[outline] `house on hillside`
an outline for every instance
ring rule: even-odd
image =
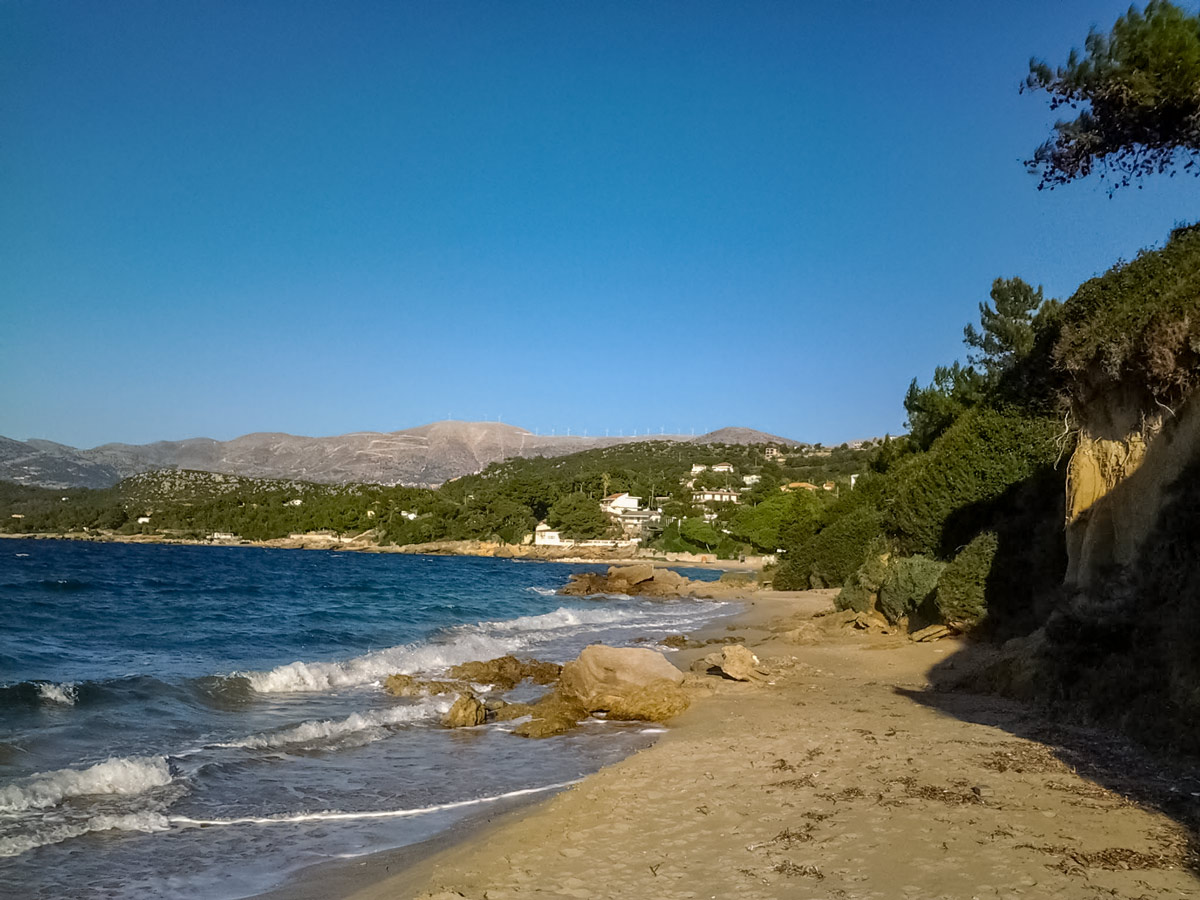
[[[753,486],[761,481],[761,475],[747,475],[742,477],[743,483],[747,486]]]
[[[644,525],[654,518],[652,511],[640,507],[641,498],[625,493],[609,495],[600,501],[601,510],[620,527],[626,535],[637,536],[641,534]]]
[[[701,473],[707,470],[708,466],[704,464],[694,463],[691,467],[691,474],[694,475]]]
[[[734,470],[734,466],[726,461],[712,466],[712,471],[719,473],[732,473]]]
[[[784,458],[784,454],[780,449],[774,446],[768,446],[763,453],[766,460],[780,460]]]
[[[739,495],[737,491],[722,489],[700,489],[692,492],[693,503],[739,503]]]
[[[803,490],[814,491],[818,490],[817,485],[806,482],[793,482],[779,488],[784,492],[792,492],[798,490]]]
[[[536,526],[534,536],[534,544],[538,546],[547,546],[545,545],[557,546],[563,543],[560,532],[553,529],[543,521]]]

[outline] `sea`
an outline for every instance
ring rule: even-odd
[[[143,545],[8,539],[0,541],[0,896],[26,898],[206,898],[230,900],[269,891],[305,867],[430,840],[468,817],[514,798],[548,794],[655,741],[662,726],[591,719],[570,735],[536,741],[511,735],[512,722],[449,730],[438,725],[453,697],[392,698],[381,683],[392,672],[437,677],[453,664],[513,654],[564,663],[591,642],[644,646],[738,612],[736,604],[692,600],[654,601],[618,595],[577,598],[557,595],[571,573],[600,567],[510,560],[227,547]],[[525,687],[507,697],[529,699],[540,689]],[[680,569],[690,577],[715,578],[711,571]]]

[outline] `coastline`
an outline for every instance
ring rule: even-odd
[[[992,897],[1200,896],[1195,840],[1169,802],[1179,791],[1200,791],[1192,771],[1169,770],[1106,732],[1066,728],[1011,700],[936,690],[937,672],[964,665],[975,649],[960,639],[917,644],[900,635],[852,629],[837,615],[813,616],[828,609],[834,592],[763,592],[747,598],[744,612],[692,637],[741,636],[771,669],[770,683],[760,686],[695,675],[693,704],[655,744],[550,797],[480,816],[424,843],[355,860],[335,861],[300,873],[259,900],[318,897],[348,900],[513,900],[530,893],[561,897],[751,898]],[[670,655],[685,672],[705,648]]]
[[[122,535],[111,531],[98,534],[78,532],[61,534],[0,532],[0,539],[57,540],[103,543],[301,550],[316,550],[380,554],[458,556],[572,564],[619,565],[649,564],[658,567],[706,568],[727,571],[759,571],[763,566],[762,557],[754,557],[743,560],[721,560],[713,554],[652,553],[642,556],[623,554],[606,555],[595,549],[584,555],[568,553],[565,548],[551,548],[477,541],[442,541],[429,544],[399,545],[380,545],[360,537],[344,541],[332,535],[313,533],[302,536],[255,541],[241,539],[221,540],[193,539],[161,535]]]

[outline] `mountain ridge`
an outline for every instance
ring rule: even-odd
[[[669,435],[608,436],[540,435],[506,423],[444,420],[390,432],[360,431],[325,437],[310,437],[279,432],[255,432],[224,441],[203,437],[138,444],[111,442],[86,450],[38,438],[20,441],[0,435],[0,480],[53,488],[108,487],[129,476],[164,468],[180,468],[252,477],[300,479],[323,483],[368,483],[431,486],[484,469],[488,464],[516,457],[560,456],[595,448],[649,440],[667,440],[688,443],[774,443],[784,446],[802,446],[801,442],[752,429],[732,426],[697,436]]]

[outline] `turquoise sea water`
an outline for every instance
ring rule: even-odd
[[[653,740],[654,727],[592,721],[572,735],[541,741],[517,739],[502,724],[450,732],[435,725],[452,698],[395,699],[383,692],[380,680],[394,672],[436,675],[455,663],[513,653],[564,662],[593,640],[622,644],[692,629],[735,608],[707,601],[648,601],[625,597],[569,598],[554,594],[580,566],[498,560],[228,548],[118,545],[8,539],[0,543],[0,896],[39,898],[242,898],[267,888],[305,864],[381,850],[428,838],[493,797],[568,782]]]

